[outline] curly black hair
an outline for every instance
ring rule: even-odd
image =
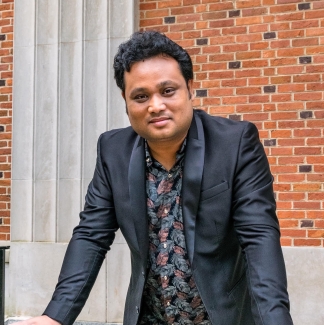
[[[119,46],[117,53],[114,58],[114,74],[117,85],[123,92],[125,91],[124,74],[125,70],[129,72],[133,63],[141,61],[145,59],[160,55],[165,55],[174,58],[178,63],[182,74],[187,84],[189,80],[193,79],[193,67],[191,59],[188,53],[179,45],[164,35],[156,31],[146,31],[144,32],[136,32],[131,35],[130,39]]]

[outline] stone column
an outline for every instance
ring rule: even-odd
[[[32,316],[40,314],[46,306],[54,289],[65,250],[73,228],[78,222],[78,214],[82,208],[87,187],[94,171],[97,139],[100,134],[108,129],[128,126],[128,121],[123,100],[113,78],[112,63],[117,48],[137,27],[137,17],[138,5],[136,0],[15,0],[13,130],[11,244],[8,283],[7,316]],[[86,321],[111,322],[121,322],[124,298],[129,275],[129,254],[124,240],[119,234],[100,274],[92,294],[79,319]]]

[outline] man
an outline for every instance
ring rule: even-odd
[[[99,137],[97,162],[93,179],[89,186],[84,210],[80,215],[80,223],[75,229],[67,250],[58,283],[51,301],[42,316],[26,321],[28,325],[72,324],[84,305],[106,253],[110,248],[118,228],[122,231],[131,251],[132,273],[125,308],[124,325],[146,324],[157,325],[173,324],[228,325],[291,325],[284,263],[279,241],[280,237],[272,186],[272,178],[266,157],[255,126],[247,122],[237,122],[210,116],[203,112],[193,110],[194,95],[192,62],[187,52],[162,34],[155,32],[145,32],[132,35],[131,39],[120,46],[114,62],[115,78],[124,98],[131,127],[107,132]]]

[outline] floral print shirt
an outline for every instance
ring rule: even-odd
[[[170,324],[179,325],[190,324],[211,325],[206,311],[194,281],[186,249],[182,212],[181,200],[182,176],[186,139],[176,157],[176,163],[169,172],[157,161],[151,157],[147,143],[145,143],[146,153],[146,176],[147,210],[149,226],[149,244],[148,275],[144,290],[140,325],[165,325]]]

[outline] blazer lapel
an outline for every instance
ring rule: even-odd
[[[129,193],[130,197],[132,218],[137,238],[138,243],[139,251],[142,256],[143,267],[146,267],[148,252],[148,224],[146,206],[146,187],[145,164],[145,153],[144,140],[138,135],[133,148],[133,149],[130,161],[128,174],[129,180]]]
[[[204,164],[205,146],[204,135],[202,123],[198,115],[194,114],[193,120],[188,133],[187,142],[184,165],[184,172],[182,190],[182,207],[184,223],[184,229],[189,260],[192,266],[193,261],[195,238],[195,233],[196,217],[198,209],[203,171]]]

